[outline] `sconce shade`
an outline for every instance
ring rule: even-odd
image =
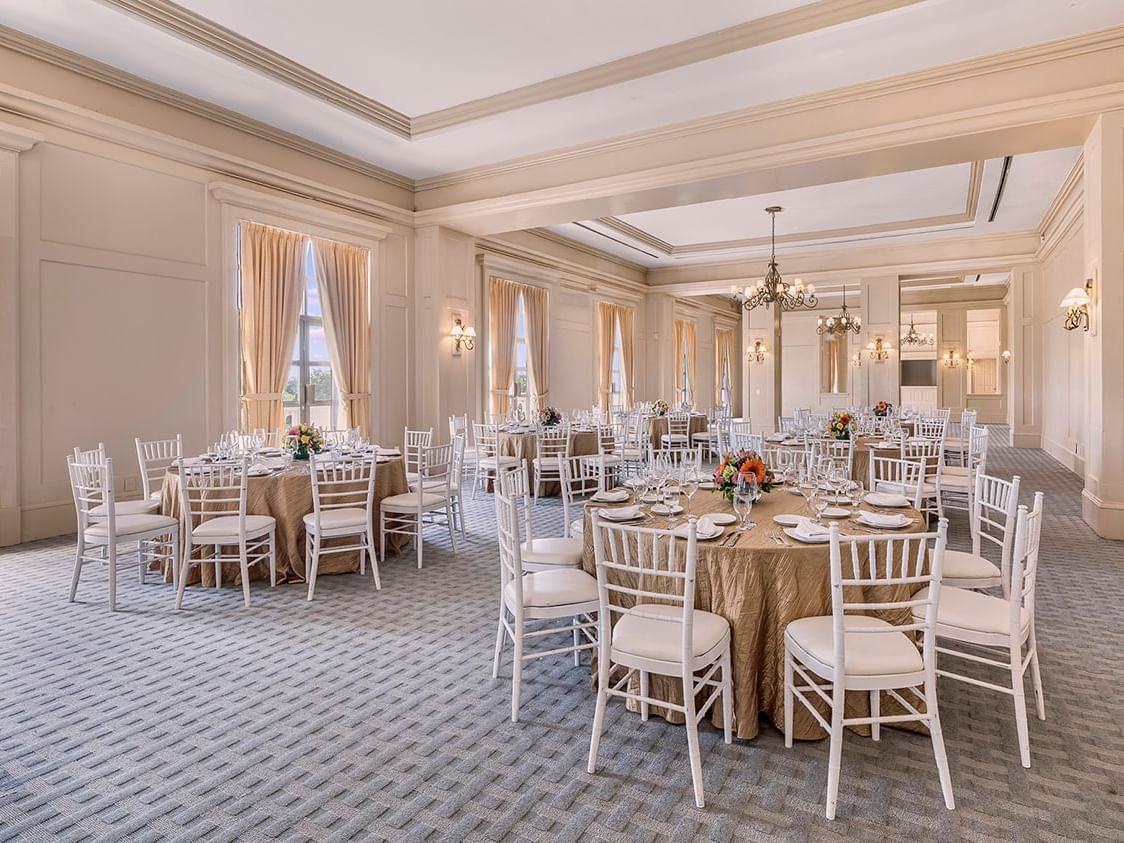
[[[1060,308],[1075,308],[1089,305],[1091,301],[1089,294],[1084,288],[1076,287],[1070,290],[1062,300],[1060,304]]]

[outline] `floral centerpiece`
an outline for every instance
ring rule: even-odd
[[[759,490],[763,492],[771,491],[775,476],[766,465],[762,457],[752,450],[741,450],[726,453],[716,469],[713,477],[716,488],[729,502],[733,502],[734,492],[741,478],[752,478],[756,480]]]
[[[654,415],[659,416],[664,416],[668,414],[670,407],[667,401],[661,398],[656,400],[651,403],[651,410]]]
[[[857,428],[857,419],[851,413],[843,411],[838,411],[833,414],[829,423],[827,431],[828,435],[838,440],[847,440],[851,438]]]
[[[540,424],[545,427],[551,427],[556,426],[561,423],[563,418],[562,413],[558,408],[547,406],[538,409],[538,419]]]
[[[879,401],[873,406],[872,411],[875,416],[881,418],[887,417],[893,411],[893,405],[885,401]]]
[[[326,443],[321,430],[313,425],[303,422],[290,428],[288,432],[288,446],[293,452],[293,458],[299,460],[308,460],[311,454],[320,452]]]

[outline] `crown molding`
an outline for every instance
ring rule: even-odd
[[[899,232],[912,232],[928,229],[946,228],[974,222],[977,213],[984,161],[971,161],[969,169],[963,212],[858,226],[786,234],[776,237],[776,243],[789,244],[828,241],[845,242],[863,240],[866,236]],[[741,251],[771,245],[771,237],[759,237],[674,245],[616,217],[603,217],[596,221],[616,233],[642,243],[667,257],[716,255],[726,252]]]
[[[1070,38],[801,97],[793,98],[590,143],[416,180],[421,208],[434,210],[441,205],[423,197],[446,189],[459,188],[554,165],[573,165],[609,155],[619,162],[653,144],[673,144],[690,149],[700,136],[732,130],[753,135],[755,124],[846,106],[860,106],[877,98],[906,94],[926,95],[928,89],[961,83],[975,83],[988,75],[1012,72],[1124,47],[1124,25]],[[808,156],[846,154],[863,143],[917,142],[932,138],[942,121],[912,121],[901,128],[847,132],[848,148],[837,152],[838,136],[827,144],[803,141],[716,156],[692,164],[682,163],[673,168],[678,175],[700,180],[724,175],[750,164],[778,166]],[[1007,102],[955,113],[957,123],[974,122],[974,131],[985,131],[991,126],[999,126],[1030,109],[1040,123],[1124,106],[1124,84],[1118,83],[1085,90],[1077,97],[1071,92],[1037,97],[1032,103],[1012,93]],[[613,185],[646,189],[679,182],[656,178],[653,171],[640,171],[617,176]],[[589,181],[571,185],[571,194],[589,185]],[[560,188],[537,190],[564,195]]]
[[[648,272],[648,267],[614,254],[609,253],[544,228],[534,228],[524,230],[529,233],[548,241],[553,242],[573,250],[636,272],[644,273]]]
[[[215,149],[119,120],[104,114],[0,84],[0,114],[9,114],[49,126],[209,171],[221,178],[238,179],[247,184],[268,188],[302,199],[360,214],[371,218],[413,227],[414,215],[412,211],[279,170]]]
[[[0,124],[0,150],[18,153],[30,150],[36,145],[44,140],[44,135],[15,126],[7,124]]]
[[[375,222],[368,217],[362,217],[326,208],[319,203],[279,195],[225,181],[215,181],[208,184],[208,191],[217,201],[251,211],[259,211],[291,216],[334,229],[343,233],[356,235],[368,240],[384,240],[393,230]]]
[[[163,0],[99,0],[103,3],[163,29],[178,37],[357,116],[401,138],[409,139],[412,133],[410,117],[382,103],[363,95],[177,4]]]
[[[1078,157],[1066,179],[1044,214],[1039,227],[1041,242],[1036,258],[1041,262],[1047,260],[1061,244],[1065,242],[1074,227],[1083,220],[1084,210],[1084,159],[1083,154]]]
[[[0,46],[147,99],[164,104],[352,171],[364,176],[385,182],[396,187],[413,190],[414,180],[227,109],[148,81],[129,73],[9,28],[0,26]]]
[[[503,113],[589,92],[639,79],[823,29],[916,4],[923,0],[819,0],[805,5],[574,72],[417,116],[412,120],[412,133],[414,137]]]
[[[568,280],[578,280],[578,286],[567,284],[568,288],[593,293],[603,293],[608,291],[633,302],[643,299],[648,290],[645,284],[585,266],[550,253],[504,241],[501,237],[476,238],[477,258],[487,266],[501,268],[510,267],[512,272],[519,271],[563,283]],[[573,244],[565,238],[560,238],[568,248]],[[554,242],[553,238],[542,239]]]

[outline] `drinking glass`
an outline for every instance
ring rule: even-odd
[[[733,507],[740,520],[737,532],[747,532],[757,525],[749,520],[753,505],[759,494],[756,479],[741,477],[734,490],[733,499]]]
[[[821,482],[815,486],[813,493],[810,499],[810,503],[815,513],[815,523],[819,525],[824,525],[823,515],[826,510],[831,504],[831,499],[833,496],[830,486]]]
[[[680,483],[680,487],[687,500],[687,514],[689,518],[693,514],[692,505],[692,499],[699,487],[699,479],[697,466],[689,468],[684,466],[681,476]]]

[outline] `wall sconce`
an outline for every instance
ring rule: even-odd
[[[961,362],[961,356],[959,352],[950,348],[942,358],[945,366],[949,368],[958,368]]]
[[[1008,349],[1001,352],[1001,357],[1004,363],[1005,364],[1009,364],[1012,356],[1012,352]]]
[[[867,350],[869,357],[877,363],[884,363],[889,357],[889,352],[893,350],[893,346],[881,337],[877,337],[871,342],[867,344]]]
[[[851,361],[851,365],[857,368],[862,368],[862,356],[861,352],[857,352],[852,355]]]
[[[765,344],[759,339],[754,341],[754,345],[746,349],[746,358],[753,362],[760,364],[765,362],[767,351]]]
[[[468,326],[464,326],[462,321],[459,317],[454,320],[454,324],[449,336],[454,340],[454,345],[453,356],[459,356],[462,348],[469,351],[473,350],[475,345],[476,331],[474,327]]]
[[[1060,303],[1060,307],[1065,309],[1065,315],[1064,328],[1071,331],[1081,327],[1088,332],[1090,325],[1089,307],[1092,302],[1093,279],[1087,279],[1083,287],[1076,287],[1070,290]]]
[[[973,368],[976,362],[973,356],[972,352],[969,351],[965,360],[965,364],[968,369]]]

